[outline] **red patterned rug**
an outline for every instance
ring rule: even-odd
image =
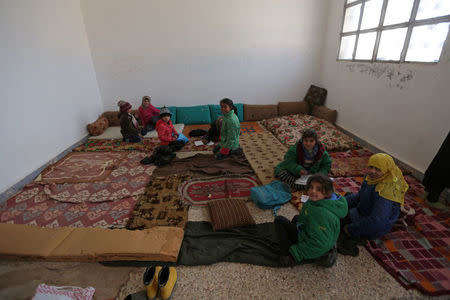
[[[196,179],[192,179],[181,184],[179,189],[182,196],[182,200],[186,203],[193,206],[206,206],[209,201],[231,198],[238,198],[247,200],[250,196],[250,189],[253,187],[258,185],[258,181],[255,177],[249,176],[236,177],[232,176],[222,177]]]
[[[90,203],[86,202],[81,204],[63,203],[58,201],[50,200],[43,190],[44,187],[40,185],[26,187],[14,196],[0,204],[0,222],[14,224],[24,224],[51,228],[68,226],[71,227],[95,227],[106,228],[113,227],[124,228],[137,201],[138,196],[128,197],[119,201],[98,203]]]
[[[123,151],[140,151],[149,152],[149,149],[154,149],[159,143],[158,139],[145,139],[138,143],[128,143],[124,142],[120,139],[104,139],[100,140],[94,139],[89,139],[83,144],[73,149],[72,151],[77,152],[100,152]]]
[[[341,152],[333,152],[329,153],[332,159],[332,163],[331,170],[329,174],[330,177],[347,177],[364,176],[366,173],[367,164],[368,160],[374,153],[369,150],[365,148],[345,151]],[[404,167],[399,166],[405,176],[412,173]]]
[[[43,183],[77,183],[84,182],[101,181],[108,177],[111,172],[116,168],[125,157],[126,153],[77,153],[71,152],[59,161],[50,165],[41,173],[39,181]]]
[[[104,180],[100,182],[84,183],[48,184],[44,185],[44,192],[48,195],[50,199],[57,200],[63,202],[79,203],[86,202],[94,202],[115,201],[127,197],[143,194],[153,172],[156,167],[153,165],[141,165],[139,161],[146,157],[146,153],[133,151],[129,153],[123,153],[127,156],[116,169]]]
[[[332,159],[339,158],[359,157],[365,157],[370,156],[374,154],[373,152],[365,148],[361,148],[363,149],[351,150],[340,152],[330,152],[329,154]]]
[[[147,138],[142,141],[138,143],[126,143],[119,139],[107,140],[109,139],[96,140],[98,139],[90,139],[83,144],[73,149],[74,152],[110,152],[133,151],[141,151],[149,154],[150,155],[156,147],[160,146],[160,142],[158,138]],[[198,151],[212,151],[215,145],[205,145],[197,146],[193,143],[196,141],[201,141],[206,142],[200,137],[193,137],[189,138],[190,142],[183,147],[179,152]]]

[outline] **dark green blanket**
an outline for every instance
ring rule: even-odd
[[[206,265],[221,262],[234,262],[268,266],[279,267],[279,246],[274,224],[270,223],[259,224],[247,227],[235,228],[213,232],[210,222],[188,222],[186,226],[183,242],[180,251],[177,264],[190,266],[197,265]]]

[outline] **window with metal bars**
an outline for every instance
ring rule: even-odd
[[[437,63],[440,58],[443,46],[448,36],[450,21],[450,0],[346,0],[344,7],[344,16],[341,30],[338,60],[349,61],[382,62],[418,62]]]

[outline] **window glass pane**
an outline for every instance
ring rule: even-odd
[[[383,25],[388,25],[397,24],[409,21],[414,0],[389,0],[387,6],[386,13]]]
[[[416,18],[416,20],[418,20],[448,15],[450,14],[450,1],[448,0],[421,0],[419,6]]]
[[[357,4],[359,5],[356,5],[346,9],[344,22],[343,31],[343,32],[356,31],[358,26],[360,12],[361,4]]]
[[[356,54],[354,59],[361,59],[368,60],[372,59],[373,51],[375,43],[376,37],[376,32],[369,32],[371,33],[360,34],[359,36]]]
[[[361,27],[361,29],[366,29],[373,28],[377,27],[380,21],[381,10],[383,2],[383,0],[370,0],[365,3],[364,11],[363,16]]]
[[[355,40],[356,36],[355,35],[352,35],[348,36],[342,37],[339,55],[339,59],[352,59],[353,52],[354,48]]]
[[[348,0],[347,3],[348,4],[352,3],[358,0]]]
[[[408,61],[435,62],[439,61],[442,49],[448,33],[450,23],[439,23],[441,24],[418,26],[413,28],[410,42],[405,60]]]
[[[401,51],[402,51],[407,30],[406,26],[405,28],[402,28],[382,31],[381,34],[380,42],[377,57],[378,60],[399,60],[401,55]]]

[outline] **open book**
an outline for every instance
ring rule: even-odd
[[[306,185],[308,180],[308,178],[312,175],[302,175],[300,178],[295,181],[295,184],[304,185]]]

